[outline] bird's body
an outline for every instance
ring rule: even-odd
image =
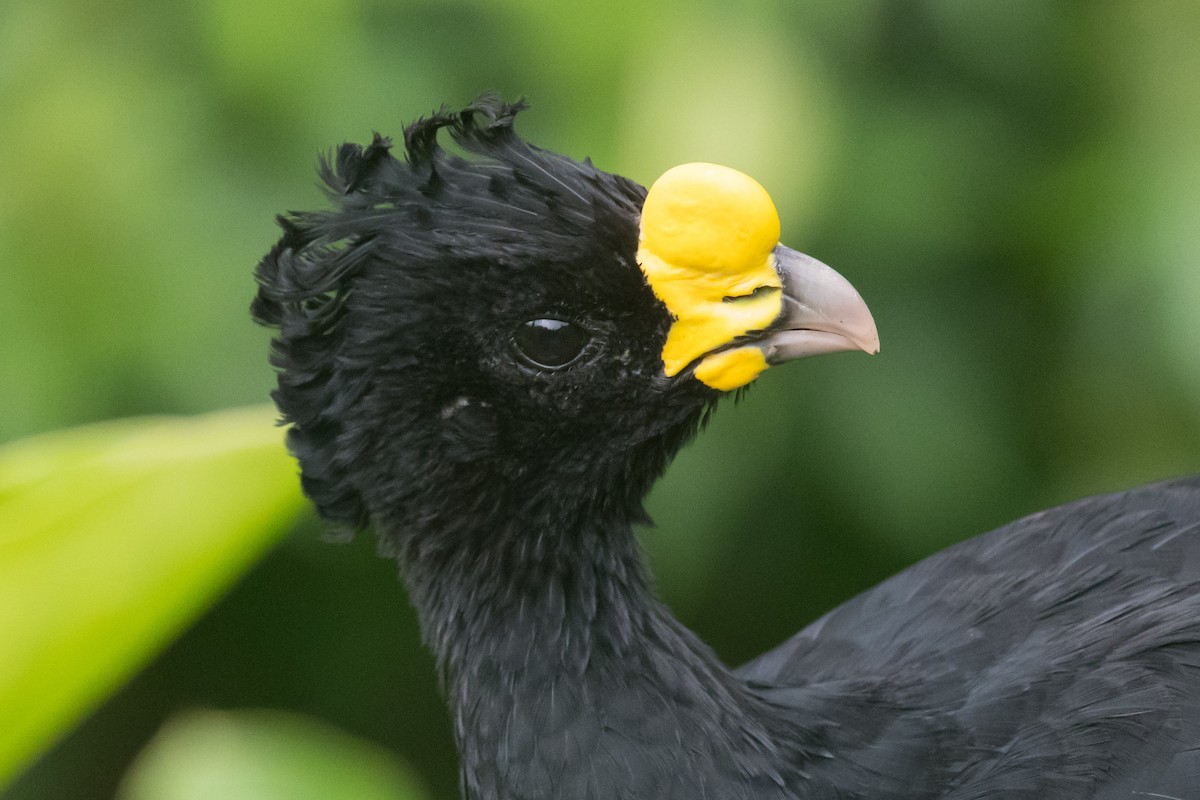
[[[1200,478],[1162,483],[1129,492],[1093,497],[1025,518],[932,556],[842,606],[737,672],[752,687],[804,714],[829,703],[822,712],[841,741],[827,747],[844,756],[829,763],[841,786],[854,787],[853,775],[872,776],[855,788],[865,797],[1030,798],[1200,797]],[[862,762],[852,770],[836,761]]]
[[[668,187],[651,189],[524,144],[511,129],[516,108],[487,99],[459,114],[441,113],[406,130],[406,162],[392,158],[384,139],[365,149],[347,145],[324,172],[336,210],[288,217],[284,237],[260,265],[256,318],[280,327],[274,359],[281,372],[276,399],[289,422],[306,489],[324,515],[345,524],[374,527],[396,558],[443,677],[461,754],[463,793],[470,800],[856,798],[1200,798],[1200,480],[1180,481],[1083,501],[1028,518],[935,555],[830,613],[778,648],[735,671],[726,667],[654,597],[633,530],[647,489],[720,398],[778,360],[832,350],[877,347],[862,301],[834,272],[779,245],[768,212],[759,210],[715,268],[692,243],[725,222],[705,219],[693,198],[743,196],[763,208],[756,187],[709,168],[678,173]],[[452,156],[436,145],[444,126],[472,156]]]

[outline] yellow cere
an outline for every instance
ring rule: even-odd
[[[657,180],[649,191],[642,210],[638,262],[655,294],[675,317],[662,353],[665,372],[671,377],[702,356],[727,345],[739,336],[768,327],[782,312],[782,287],[771,252],[779,242],[780,224],[775,206],[763,186],[741,172],[714,164],[694,163],[674,167]],[[696,368],[696,377],[711,387],[726,391],[746,384],[767,366],[759,350],[747,347],[707,356]]]

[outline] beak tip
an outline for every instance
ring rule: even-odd
[[[880,351],[880,344],[877,329],[874,320],[862,299],[855,293],[856,298],[862,313],[859,322],[857,335],[850,335],[846,337],[862,351],[869,355],[877,355]],[[849,330],[854,330],[854,326],[848,326]]]
[[[857,349],[870,356],[878,355],[880,351],[880,347],[877,340],[873,340],[865,343],[856,342]]]

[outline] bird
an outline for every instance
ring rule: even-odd
[[[367,145],[342,144],[319,161],[328,207],[279,216],[282,235],[257,266],[253,319],[274,329],[270,359],[278,376],[274,395],[306,495],[332,527],[374,531],[385,554],[395,559],[441,681],[460,758],[460,789],[467,800],[714,800],[992,798],[1200,798],[1200,477],[1182,478],[1074,502],[1029,516],[935,554],[832,610],[771,651],[741,666],[727,666],[658,599],[634,529],[648,520],[642,500],[680,448],[700,431],[717,405],[781,363],[826,352],[879,350],[876,324],[860,294],[834,269],[782,244],[778,213],[765,188],[741,172],[705,162],[674,166],[647,189],[634,181],[528,143],[515,130],[526,104],[484,95],[455,111],[445,106],[405,127],[400,149],[378,132]]]

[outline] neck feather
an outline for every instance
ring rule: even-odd
[[[405,579],[427,640],[442,670],[463,763],[464,794],[469,798],[544,797],[662,797],[711,795],[715,778],[704,773],[715,763],[737,763],[736,792],[719,796],[737,797],[746,789],[745,774],[757,775],[762,797],[787,797],[787,767],[776,762],[797,763],[776,742],[803,740],[737,678],[653,596],[638,544],[628,521],[603,521],[588,514],[586,521],[554,527],[513,520],[492,530],[461,531],[443,537],[426,531],[406,538],[402,545]],[[694,738],[694,743],[681,747],[679,737]]]

